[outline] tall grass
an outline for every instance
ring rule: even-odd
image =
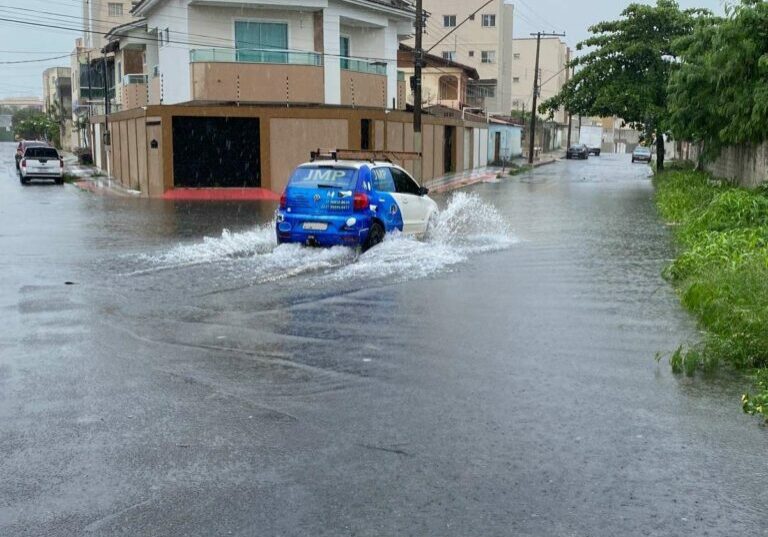
[[[656,175],[657,205],[661,214],[673,228],[680,247],[679,256],[665,269],[664,276],[676,286],[684,306],[695,314],[706,334],[702,342],[695,347],[675,352],[670,361],[674,371],[691,375],[700,370],[710,372],[723,361],[739,369],[756,370],[758,394],[743,396],[744,411],[768,417],[768,193],[764,191],[750,191],[714,181],[706,174],[689,170],[673,170]]]

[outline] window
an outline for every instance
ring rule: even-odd
[[[468,53],[469,57],[472,58],[475,56],[475,51],[471,50]]]
[[[495,51],[482,51],[481,56],[481,62],[485,64],[491,64],[495,63]]]
[[[342,57],[340,61],[341,69],[345,69],[348,70],[350,66],[349,58],[351,54],[351,44],[350,37],[341,35],[340,38],[340,56]]]
[[[381,192],[395,192],[395,185],[390,168],[377,168],[372,171],[373,184],[374,190]]]
[[[403,171],[392,167],[391,172],[393,177],[397,193],[417,195],[417,196],[421,194],[420,187]]]
[[[286,51],[288,47],[288,25],[284,23],[277,23],[242,21],[235,21],[235,33],[236,55],[237,61],[253,63],[264,63],[287,64],[288,58]],[[270,48],[281,52],[269,52]]]
[[[113,17],[119,17],[123,16],[123,3],[117,3],[109,2],[108,5],[108,16]]]
[[[456,15],[444,15],[443,22],[444,27],[449,28],[455,27],[457,24],[456,19],[457,21]]]
[[[122,64],[119,60],[117,63],[117,77],[118,81],[122,80],[123,75],[122,74]]]
[[[513,57],[515,60],[519,60],[521,57],[520,53],[515,53],[514,52]]]
[[[455,57],[455,51],[443,51],[442,54],[443,59],[447,61],[454,61]]]
[[[513,83],[518,83],[520,82],[520,78],[518,77],[513,77]]]
[[[486,14],[482,15],[482,26],[485,27],[495,27],[496,25],[496,15],[494,14]]]

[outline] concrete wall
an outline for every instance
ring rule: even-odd
[[[499,125],[490,124],[488,131],[488,143],[487,154],[488,162],[496,163],[495,155],[496,147],[495,145],[496,133],[499,133],[500,139],[500,159],[509,159],[518,157],[522,155],[522,128],[515,126]]]
[[[768,141],[758,145],[745,145],[728,147],[723,150],[719,158],[712,162],[705,165],[705,169],[717,177],[728,179],[741,186],[752,188],[760,185],[768,180]]]
[[[167,103],[179,103],[189,101],[191,96],[190,79],[190,46],[185,44],[190,42],[190,27],[186,7],[188,0],[168,0],[153,11],[147,20],[149,30],[157,29],[161,33],[167,28],[169,37],[173,43],[163,45],[158,49],[158,53],[162,91],[162,102]],[[208,32],[198,32],[204,34]]]

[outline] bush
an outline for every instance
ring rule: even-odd
[[[698,371],[712,372],[722,361],[741,369],[758,369],[758,396],[745,395],[743,401],[745,411],[768,416],[768,326],[768,197],[763,190],[750,191],[714,181],[704,173],[683,170],[664,172],[656,177],[656,199],[660,212],[668,222],[675,224],[675,233],[681,247],[680,255],[664,270],[664,276],[676,286],[684,306],[695,314],[706,334],[701,343],[689,349],[680,348],[669,358],[673,371],[693,376]]]

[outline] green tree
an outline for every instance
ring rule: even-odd
[[[692,34],[698,18],[711,16],[710,11],[698,9],[682,10],[675,0],[657,0],[657,5],[631,4],[622,12],[622,19],[598,23],[589,29],[593,36],[577,45],[577,50],[589,49],[585,54],[574,59],[570,64],[578,70],[560,93],[542,104],[540,111],[552,114],[563,106],[572,113],[593,116],[618,116],[631,125],[655,137],[657,145],[657,166],[663,170],[665,150],[664,135],[669,132],[669,118],[667,92],[670,75],[678,66],[673,43],[682,37]]]
[[[60,136],[60,125],[56,119],[38,110],[26,108],[21,109],[14,113],[12,120],[12,129],[15,135],[22,139],[43,139],[58,144],[58,140]]]
[[[717,157],[723,146],[762,142],[768,139],[768,29],[768,3],[761,0],[744,0],[739,4],[728,8],[726,18],[701,21],[692,35],[680,39],[674,44],[681,65],[671,76],[669,88],[670,127],[677,138],[703,143],[705,159]]]

